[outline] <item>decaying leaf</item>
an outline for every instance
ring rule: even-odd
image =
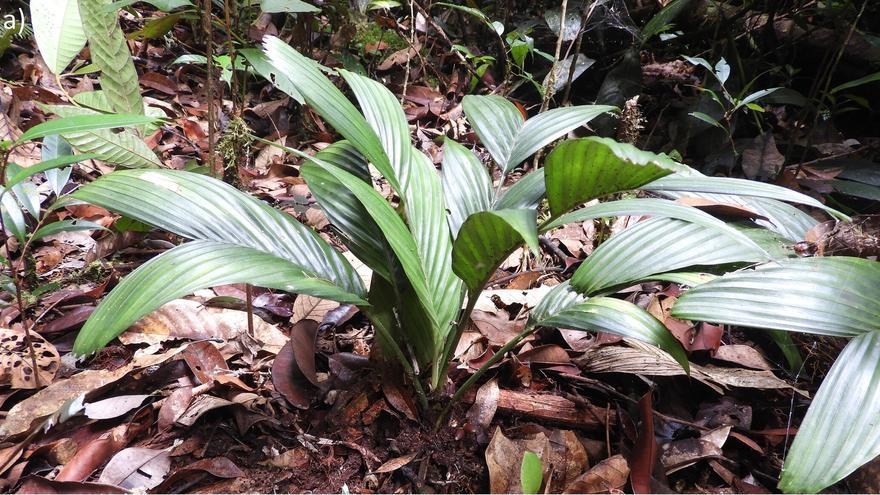
[[[234,340],[248,333],[248,317],[246,312],[228,309],[207,307],[196,301],[178,299],[168,303],[141,319],[118,338],[123,344],[154,344],[173,339],[201,340],[210,339]],[[261,348],[271,353],[277,353],[287,340],[277,327],[266,322],[260,318],[254,317],[254,338],[261,343]]]
[[[615,456],[605,459],[577,478],[566,487],[564,493],[606,493],[620,491],[626,483],[630,472],[629,466],[625,458],[621,455],[615,455]]]
[[[337,301],[322,299],[305,294],[299,294],[296,298],[293,304],[293,312],[292,321],[299,321],[305,319],[311,319],[319,322],[323,320],[327,313],[341,305]]]
[[[693,464],[702,459],[722,456],[722,448],[730,433],[731,426],[725,426],[704,433],[700,438],[690,438],[673,441],[662,446],[660,460],[666,470],[667,474],[677,471]]]
[[[473,404],[467,413],[468,422],[475,426],[485,429],[489,427],[498,407],[498,401],[500,394],[497,379],[493,378],[484,384],[478,389],[475,400]]]
[[[121,416],[140,406],[149,395],[123,395],[106,399],[91,403],[85,404],[85,415],[91,419],[109,419]]]
[[[34,353],[33,358],[27,345],[25,331],[15,328],[9,329],[0,327],[0,385],[9,385],[14,389],[33,389],[47,386],[52,382],[58,370],[60,361],[58,353],[54,346],[35,332],[30,332],[30,338]],[[32,366],[35,357],[37,369],[35,374]]]
[[[132,447],[119,452],[109,461],[103,470],[99,479],[99,483],[114,485],[131,490],[143,490],[152,488],[159,485],[165,477],[170,469],[171,463],[168,449],[159,450],[153,449]]]
[[[315,367],[315,340],[318,329],[318,323],[312,320],[302,320],[292,328],[290,341],[282,347],[275,359],[272,368],[272,381],[275,389],[285,397],[292,405],[302,408],[308,407],[316,391],[317,379]]]
[[[409,454],[388,460],[372,472],[377,473],[386,473],[394,471],[413,461],[419,453],[417,451]]]
[[[486,461],[489,471],[491,493],[518,493],[521,489],[520,468],[525,452],[533,452],[541,459],[545,468],[544,479],[550,479],[549,492],[558,493],[588,467],[588,457],[586,451],[574,432],[566,430],[553,430],[549,432],[549,437],[542,432],[519,439],[508,439],[498,427],[495,431],[486,451]]]

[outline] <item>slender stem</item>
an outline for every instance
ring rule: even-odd
[[[204,33],[206,38],[206,52],[207,74],[205,84],[205,89],[207,94],[206,101],[208,108],[208,158],[209,166],[214,173],[219,177],[223,177],[223,166],[218,170],[215,153],[215,118],[213,80],[214,72],[213,47],[212,12],[212,0],[204,0],[203,5],[203,17],[202,21]]]
[[[246,301],[247,323],[248,328],[248,332],[251,337],[255,337],[254,325],[253,310],[253,289],[251,284],[245,284]]]
[[[458,322],[451,338],[447,338],[445,342],[441,360],[435,364],[432,382],[435,389],[438,389],[446,379],[448,372],[448,367],[459,340],[468,322],[476,304],[479,294],[474,294],[468,291],[468,301],[465,309],[460,315]]]
[[[383,347],[391,352],[404,368],[404,369],[411,378],[420,404],[426,412],[429,407],[427,395],[422,385],[411,364],[407,359],[405,355],[392,337],[389,331],[380,317],[376,315],[368,308],[361,307],[360,309],[365,313],[372,323],[377,337]]]
[[[535,331],[536,326],[528,326],[519,334],[502,347],[485,363],[459,387],[436,421],[433,431],[437,431],[445,421],[452,408],[461,398],[489,369],[493,365],[502,359],[504,355],[513,349],[525,338]]]

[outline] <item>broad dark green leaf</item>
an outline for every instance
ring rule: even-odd
[[[60,135],[50,135],[43,138],[41,149],[41,159],[45,162],[59,158],[73,155],[73,151],[70,145]],[[61,192],[68,181],[73,167],[69,167],[62,170],[48,168],[45,172],[46,179],[56,196],[61,196]]]
[[[8,190],[0,186],[0,198],[2,198],[2,202],[0,202],[0,212],[2,212],[4,227],[17,238],[20,243],[24,243],[26,239],[27,229],[24,216],[20,206],[16,200],[14,195]]]
[[[543,232],[571,223],[597,218],[619,216],[638,216],[645,215],[683,220],[700,225],[709,229],[715,229],[718,233],[726,236],[731,240],[752,248],[760,252],[765,250],[746,235],[722,221],[696,208],[661,199],[645,198],[613,201],[607,202],[579,209],[563,215],[540,229]],[[769,258],[770,254],[764,253]]]
[[[315,158],[328,162],[360,178],[367,183],[372,183],[369,167],[366,160],[351,143],[345,140],[335,142],[315,155]]]
[[[306,103],[302,96],[288,77],[274,68],[265,53],[256,48],[245,48],[239,50],[238,53],[245,58],[255,71],[279,89],[301,104]]]
[[[766,259],[762,250],[744,245],[719,234],[718,230],[693,223],[671,218],[654,218],[637,224],[615,235],[601,245],[584,261],[571,278],[571,287],[584,294],[593,295],[621,285],[647,279],[654,275],[694,266],[713,265],[740,262],[754,262]]]
[[[626,301],[607,297],[597,297],[569,306],[564,310],[539,321],[537,325],[589,331],[600,331],[633,338],[653,344],[667,352],[688,372],[689,366],[687,356],[681,345],[668,329],[659,321],[640,307]]]
[[[328,280],[315,277],[312,271],[289,260],[250,247],[207,240],[197,240],[176,247],[149,261],[127,276],[99,305],[78,335],[74,345],[74,353],[80,355],[89,354],[102,347],[139,319],[165,303],[204,288],[233,283],[243,283],[310,295],[356,305],[367,305],[359,295],[348,292]]]
[[[552,215],[556,217],[587,201],[612,193],[634,189],[679,170],[679,165],[665,155],[660,155],[640,150],[631,145],[617,142],[607,138],[589,137],[580,139],[565,141],[556,147],[548,156],[545,163],[545,179],[548,199]]]
[[[95,114],[86,115],[75,115],[47,121],[30,128],[14,142],[17,144],[55,134],[78,133],[82,132],[147,124],[156,120],[154,117],[139,115]],[[53,113],[56,106],[47,106]]]
[[[363,297],[366,291],[360,278],[345,258],[333,249],[314,232],[287,215],[221,181],[199,174],[179,171],[138,169],[114,172],[83,186],[71,195],[77,199],[100,206],[189,239],[205,239],[251,247],[286,259],[311,272],[315,278],[331,281],[347,292]]]
[[[462,226],[454,243],[452,254],[453,271],[464,281],[469,293],[469,297],[474,297],[483,287],[500,263],[504,261],[514,249],[525,242],[534,253],[539,252],[536,224],[536,211],[529,209],[502,210],[478,212],[470,216]]]
[[[667,4],[647,22],[641,33],[642,43],[644,43],[654,36],[663,32],[668,29],[670,25],[688,6],[692,0],[673,0]]]
[[[564,281],[551,289],[530,312],[527,324],[527,327],[533,327],[541,325],[541,322],[577,304],[584,302],[587,298],[570,287],[569,281]]]
[[[880,332],[875,330],[861,335],[850,341],[838,357],[825,378],[798,430],[784,463],[779,488],[788,493],[816,493],[839,481],[862,465],[880,455],[880,423],[877,419],[880,415]]]
[[[281,40],[272,36],[266,36],[264,40],[264,50],[275,69],[288,77],[307,103],[341,134],[383,174],[396,191],[400,191],[400,184],[378,137],[364,117],[355,107],[330,81],[321,71],[317,63],[301,54]]]
[[[673,316],[680,319],[697,320],[751,327],[846,337],[857,336],[869,331],[880,331],[880,300],[877,296],[877,289],[880,285],[880,263],[864,259],[844,257],[791,259],[763,265],[754,270],[747,270],[731,273],[691,289],[679,298],[672,311]]]
[[[445,201],[450,213],[449,218],[449,224],[454,237],[458,232],[461,226],[471,214],[491,209],[493,193],[491,179],[485,167],[471,151],[452,140],[447,138],[444,146],[442,166],[442,182]]]

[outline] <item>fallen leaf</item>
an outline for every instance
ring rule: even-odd
[[[473,404],[469,409],[467,413],[468,422],[484,430],[488,429],[493,419],[498,408],[498,402],[500,394],[497,378],[493,378],[481,386],[478,390]]]
[[[549,455],[550,447],[548,438],[542,433],[520,440],[511,440],[503,434],[500,427],[496,427],[494,434],[486,450],[485,457],[489,473],[490,487],[490,493],[517,493],[521,490],[520,475],[520,468],[523,456],[526,451],[534,452],[539,458],[544,459]]]
[[[471,315],[471,320],[482,335],[486,337],[491,344],[499,347],[504,345],[513,339],[523,331],[526,323],[524,319],[511,320],[509,315],[505,309],[497,309],[491,312],[479,310],[474,310]]]
[[[621,455],[615,455],[615,456],[605,459],[580,476],[572,482],[565,488],[564,493],[584,493],[588,494],[597,493],[612,493],[621,491],[629,478],[630,470],[629,466],[625,458]]]
[[[177,421],[187,410],[192,400],[192,386],[186,386],[177,388],[166,398],[161,407],[158,416],[158,425],[160,430],[165,430],[173,426]]]
[[[376,474],[392,472],[400,468],[409,463],[417,457],[418,452],[413,452],[412,453],[388,460],[372,472]]]
[[[730,434],[731,426],[725,426],[704,433],[700,438],[688,438],[667,443],[662,446],[660,460],[668,475],[693,464],[702,459],[722,456],[722,447]]]
[[[109,419],[118,417],[123,415],[134,409],[138,408],[149,395],[124,395],[114,397],[91,403],[85,404],[85,415],[91,419]]]
[[[33,389],[47,386],[52,382],[59,368],[60,360],[56,347],[48,342],[41,336],[35,332],[30,332],[30,340],[34,355],[31,355],[31,349],[26,343],[27,336],[24,330],[17,328],[0,328],[0,384],[8,384],[14,389]],[[34,357],[36,362],[36,374],[33,367]]]
[[[16,493],[21,494],[118,494],[130,493],[128,491],[115,486],[97,483],[88,483],[82,482],[50,480],[39,476],[31,475],[24,479],[20,488]]]
[[[329,312],[340,306],[340,303],[331,300],[323,299],[304,294],[299,294],[295,299],[293,305],[293,314],[291,320],[297,322],[304,319],[309,319],[321,322]]]
[[[162,450],[133,447],[122,450],[109,461],[99,477],[99,483],[114,485],[130,490],[139,490],[150,489],[161,484],[171,467],[170,455],[167,449]]]
[[[315,351],[315,339],[319,325],[314,320],[302,320],[292,327],[290,341],[281,349],[276,357],[272,366],[272,382],[276,390],[281,394],[293,405],[300,408],[307,408],[310,404],[316,390],[317,380],[314,355]]]
[[[228,458],[220,456],[212,458],[199,460],[189,464],[176,470],[170,475],[159,485],[152,490],[153,493],[180,493],[180,490],[175,490],[175,485],[182,482],[186,483],[199,473],[206,473],[219,478],[236,478],[245,476],[245,473]]]
[[[206,341],[192,343],[183,351],[182,356],[199,383],[203,384],[210,383],[218,372],[228,369],[228,364],[218,349],[212,342]]]
[[[724,361],[732,363],[749,368],[760,370],[771,370],[774,368],[758,350],[748,345],[735,344],[720,346],[712,355],[713,359]]]
[[[234,402],[210,395],[206,394],[202,394],[195,397],[184,412],[177,418],[176,423],[183,426],[192,426],[201,416],[210,411],[216,409],[236,404]]]
[[[56,481],[81,482],[88,478],[99,467],[114,455],[125,447],[128,442],[128,426],[124,424],[115,427],[80,447],[72,459],[63,466],[55,478]]]
[[[766,180],[771,178],[775,178],[784,165],[785,160],[785,156],[780,153],[776,145],[772,131],[768,131],[752,139],[746,141],[745,147],[742,151],[742,168],[745,175],[748,179],[757,180]]]
[[[631,469],[630,474],[630,481],[634,493],[653,493],[651,484],[653,469],[657,459],[657,444],[654,432],[653,412],[651,396],[653,392],[649,390],[639,401],[638,406],[641,423],[637,439],[630,458]]]

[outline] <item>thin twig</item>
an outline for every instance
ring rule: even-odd
[[[203,5],[203,27],[206,40],[206,52],[207,74],[205,83],[205,87],[207,95],[208,125],[208,160],[209,166],[217,177],[223,177],[223,172],[222,164],[219,168],[216,163],[215,146],[215,118],[213,80],[214,72],[213,47],[212,13],[212,0],[204,0]]]

